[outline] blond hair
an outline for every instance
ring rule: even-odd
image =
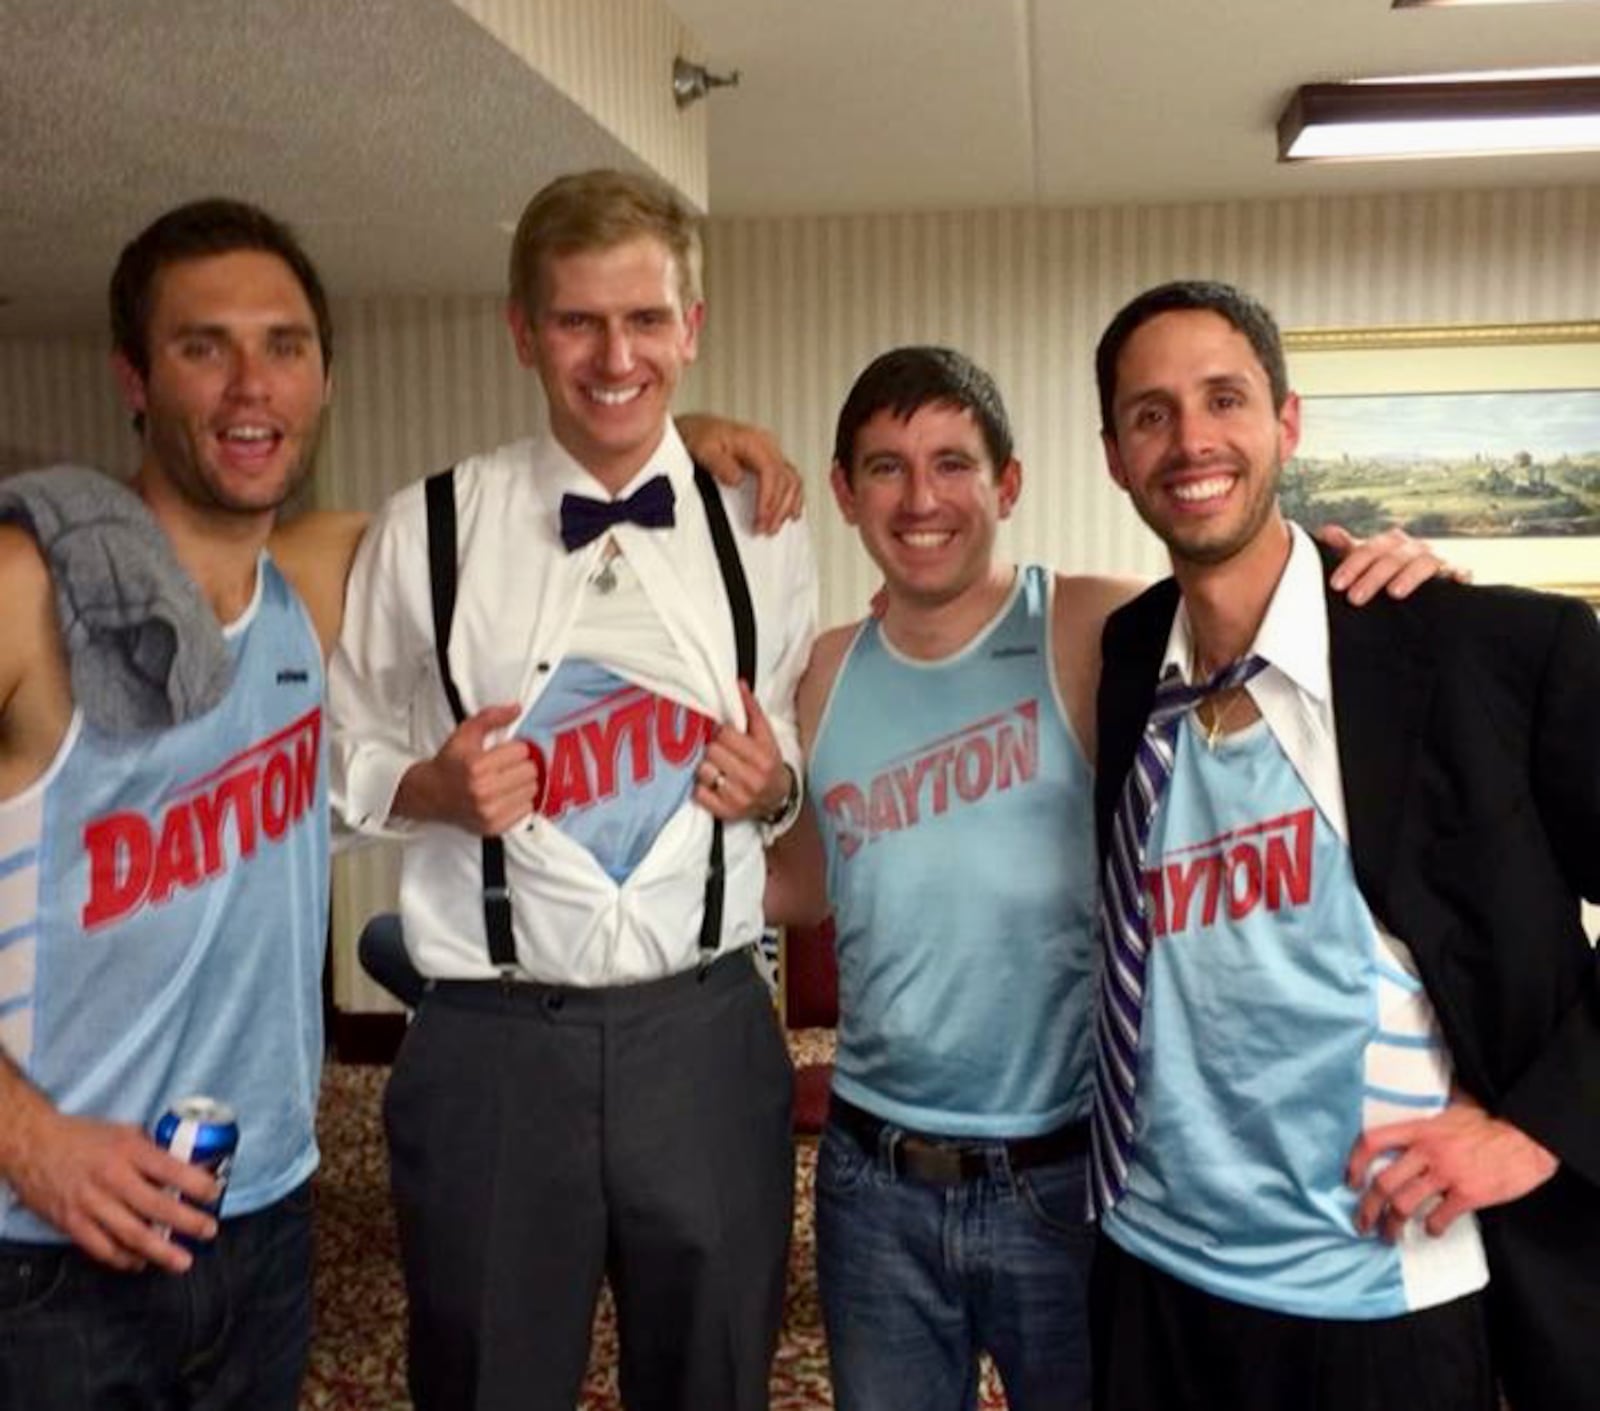
[[[593,170],[560,177],[537,192],[523,211],[513,240],[509,263],[509,296],[531,319],[537,312],[542,274],[547,257],[611,248],[639,237],[655,237],[665,246],[677,265],[681,303],[686,310],[700,300],[701,250],[700,221],[664,184],[652,178],[610,170]]]

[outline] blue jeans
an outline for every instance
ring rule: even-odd
[[[312,1204],[309,1182],[262,1211],[224,1220],[213,1244],[197,1253],[191,1271],[181,1276],[150,1269],[128,1274],[101,1265],[70,1245],[0,1242],[0,1411],[295,1411],[310,1343]]]
[[[986,1153],[987,1175],[946,1187],[894,1175],[890,1151],[898,1129],[886,1127],[877,1151],[867,1151],[831,1120],[822,1137],[816,1176],[817,1246],[819,1286],[837,1411],[970,1411],[977,1406],[978,1353],[985,1349],[996,1362],[1012,1411],[1081,1411],[1089,1405],[1088,1277],[1095,1230],[1085,1219],[1086,1157],[1013,1171],[1001,1143],[971,1143]]]

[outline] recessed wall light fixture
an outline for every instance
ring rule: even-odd
[[[1600,73],[1535,77],[1455,76],[1442,80],[1400,80],[1310,84],[1298,89],[1277,123],[1280,161],[1361,160],[1600,150]]]
[[[711,90],[716,88],[737,86],[740,81],[740,74],[737,70],[727,74],[714,74],[704,65],[679,56],[673,61],[672,84],[675,103],[680,110],[706,97]]]

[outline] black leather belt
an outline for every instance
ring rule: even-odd
[[[1019,1171],[1084,1155],[1089,1149],[1089,1122],[1075,1122],[1039,1136],[1005,1140],[998,1139],[938,1137],[904,1130],[842,1099],[836,1092],[831,1098],[829,1116],[870,1155],[880,1155],[885,1128],[897,1133],[886,1154],[893,1176],[949,1187],[985,1177],[990,1173],[990,1156],[996,1148],[1004,1151],[1009,1168]]]

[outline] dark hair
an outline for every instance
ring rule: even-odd
[[[312,310],[325,368],[332,363],[332,327],[326,293],[315,266],[290,229],[254,205],[222,198],[210,198],[182,205],[158,217],[123,249],[112,276],[109,293],[113,345],[143,377],[149,373],[148,333],[157,277],[169,264],[239,251],[262,251],[281,258],[298,280]]]
[[[969,412],[978,423],[996,472],[1013,457],[1013,443],[1009,420],[999,391],[990,375],[956,350],[934,346],[909,346],[894,349],[875,358],[856,379],[839,414],[833,458],[849,475],[859,429],[874,416],[886,409],[903,422],[927,405],[940,404]]]
[[[1275,410],[1281,410],[1288,395],[1288,380],[1280,332],[1271,314],[1263,305],[1234,286],[1219,282],[1191,280],[1163,284],[1139,294],[1112,318],[1096,347],[1095,363],[1102,431],[1114,434],[1114,409],[1118,360],[1127,342],[1139,327],[1162,313],[1173,311],[1205,311],[1218,314],[1247,338],[1268,378]]]

